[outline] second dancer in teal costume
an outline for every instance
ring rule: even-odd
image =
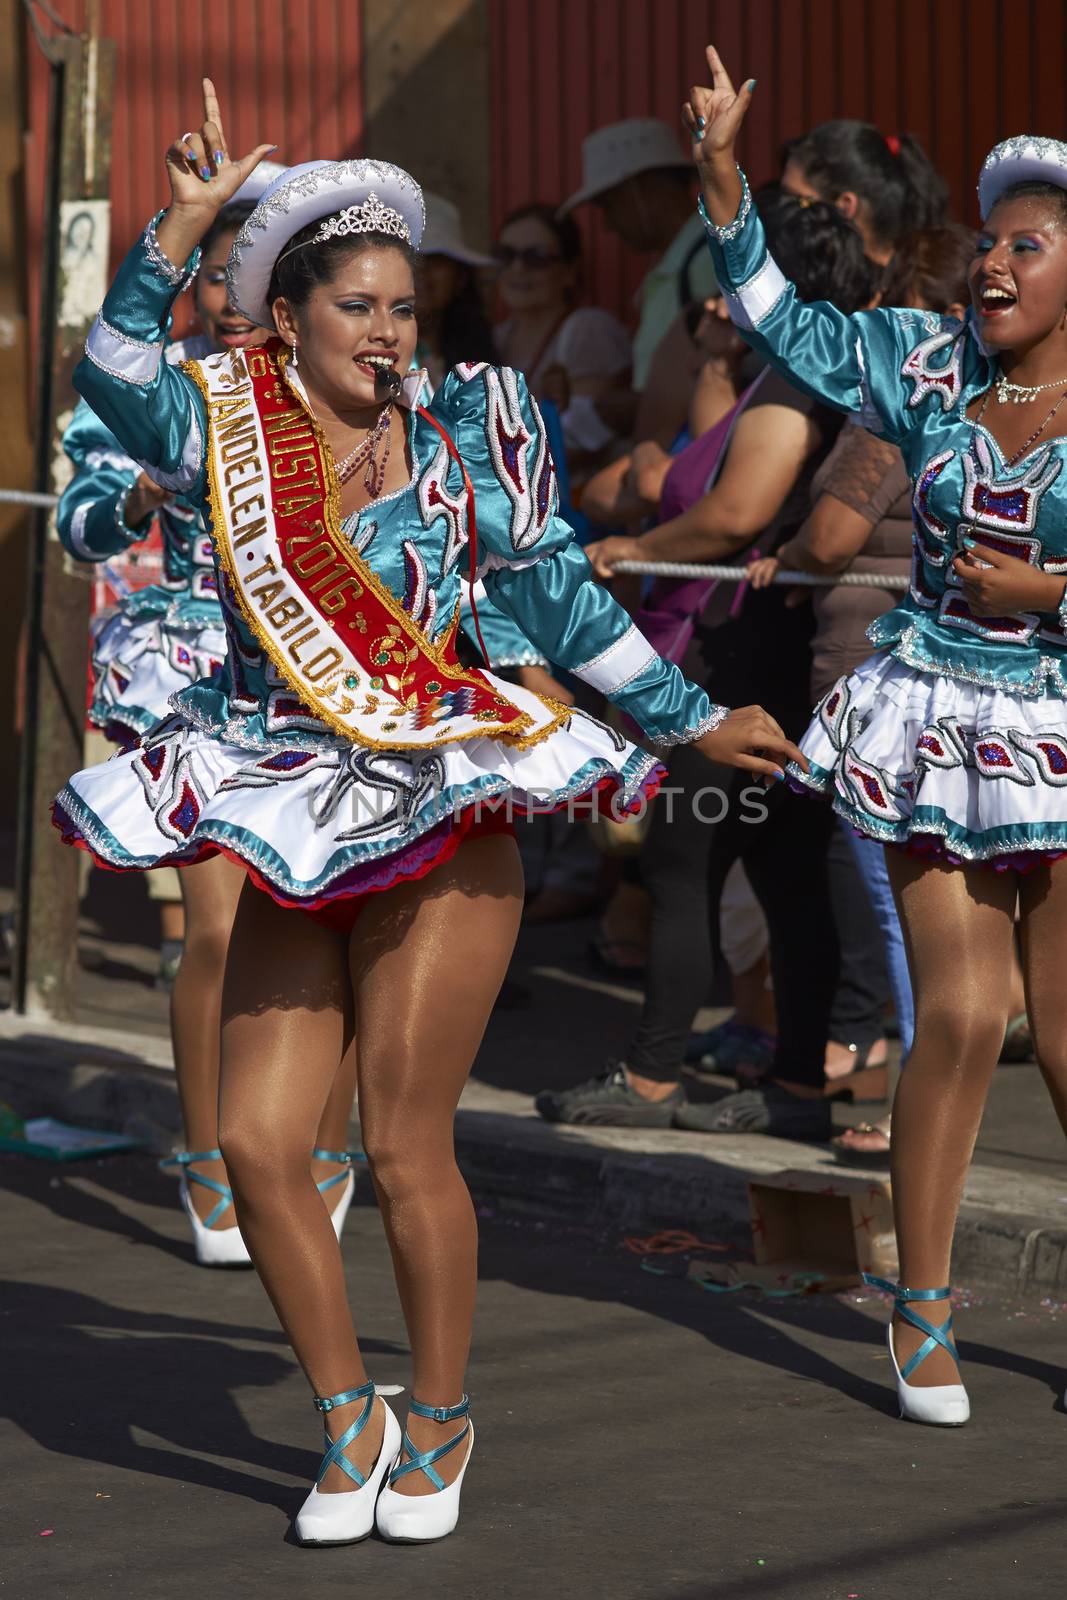
[[[733,148],[756,85],[735,89],[715,50],[708,48],[713,87],[694,87],[683,113],[693,136],[712,257],[738,329],[792,381],[899,446],[914,484],[914,550],[910,590],[900,606],[874,621],[868,636],[878,652],[825,696],[802,743],[811,768],[793,779],[830,796],[838,812],[863,834],[882,841],[905,934],[916,1005],[915,1043],[894,1106],[891,1170],[902,1282],[890,1286],[896,1308],[888,1336],[902,1416],[953,1427],[970,1415],[951,1330],[948,1275],[956,1214],[1007,1017],[1015,910],[1020,914],[1030,1020],[1040,1065],[1061,1123],[1067,1128],[1067,1029],[1063,1021],[1062,977],[1067,957],[1067,306],[1067,144],[1024,136],[996,146],[982,168],[978,190],[983,223],[969,277],[972,305],[964,321],[913,310],[878,310],[845,316],[827,304],[802,304],[772,257]]]
[[[129,593],[95,631],[92,653],[94,690],[88,718],[114,743],[129,748],[170,714],[170,697],[217,670],[226,656],[226,640],[209,535],[197,500],[160,486],[124,449],[115,435],[82,399],[63,440],[75,470],[57,509],[57,531],[66,549],[80,562],[102,563],[146,539],[158,518],[162,543],[162,581]],[[250,1264],[237,1224],[218,1142],[219,1016],[225,954],[244,875],[220,855],[177,875],[184,909],[184,945],[170,997],[171,1036],[186,1148],[164,1165],[178,1169],[181,1201],[191,1227],[196,1261],[205,1267]],[[173,363],[260,343],[266,334],[229,304],[224,270],[234,237],[268,186],[285,168],[265,160],[218,216],[204,240],[193,292],[202,333],[165,345],[164,358]],[[315,1180],[323,1184],[336,1226],[341,1228],[355,1187],[345,1144],[354,1091],[354,1067],[348,1060],[325,1109],[316,1147],[323,1155],[311,1164]]]

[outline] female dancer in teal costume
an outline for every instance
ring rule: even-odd
[[[111,866],[179,864],[222,849],[248,870],[230,945],[223,998],[220,1134],[242,1233],[324,1415],[328,1446],[318,1482],[296,1520],[299,1539],[343,1543],[370,1533],[420,1542],[452,1531],[473,1439],[463,1387],[476,1287],[476,1223],[453,1155],[452,1117],[517,934],[523,893],[514,837],[476,809],[487,796],[522,806],[610,792],[620,807],[637,805],[659,778],[658,764],[590,717],[483,674],[458,672],[448,646],[468,540],[490,595],[544,653],[623,705],[655,739],[695,741],[711,757],[769,776],[796,750],[758,707],[728,714],[659,659],[601,587],[555,509],[552,473],[539,416],[520,378],[504,369],[462,367],[447,376],[427,410],[412,413],[403,381],[415,346],[412,259],[423,225],[422,192],[406,172],[381,162],[305,162],[269,188],[230,254],[232,303],[281,335],[259,352],[231,353],[179,370],[158,359],[170,305],[215,215],[266,148],[231,161],[210,82],[201,132],[166,153],[173,202],[123,264],[75,380],[130,453],[160,480],[194,498],[208,490],[229,634],[222,676],[175,696],[175,715],[133,752],[75,776],[57,801],[57,824]],[[409,1332],[415,1373],[406,1435],[367,1379],[347,1304],[340,1250],[307,1164],[319,1118],[356,1020],[360,1118]],[[328,542],[340,577],[320,572]],[[379,640],[371,621],[393,618]]]
[[[63,440],[75,469],[56,513],[59,537],[75,560],[101,562],[145,538],[158,514],[163,543],[163,581],[127,596],[93,640],[94,693],[89,719],[119,746],[130,747],[169,713],[169,696],[212,673],[225,656],[226,642],[210,543],[197,502],[158,486],[123,449],[112,433],[82,400]],[[169,1163],[179,1167],[181,1199],[192,1229],[196,1260],[207,1267],[246,1264],[251,1260],[236,1222],[217,1139],[220,1005],[225,954],[244,874],[220,855],[182,872],[180,882],[185,911],[184,951],[171,996],[171,1029],[186,1148]],[[203,334],[166,346],[166,360],[176,363],[224,348],[241,348],[259,342],[266,334],[230,307],[223,275],[232,240],[268,184],[284,170],[278,163],[262,162],[205,236],[194,292]],[[324,1111],[312,1167],[340,1231],[355,1187],[350,1155],[344,1149],[354,1093],[354,1063],[348,1057]]]
[[[984,221],[970,277],[972,308],[964,322],[907,310],[842,315],[827,305],[801,305],[770,255],[733,147],[755,85],[735,91],[714,49],[707,50],[714,88],[694,88],[683,114],[692,132],[711,250],[736,323],[749,341],[794,381],[900,446],[914,481],[915,541],[911,589],[901,605],[871,625],[877,653],[825,697],[802,744],[811,768],[794,778],[832,796],[836,810],[863,833],[882,840],[904,928],[916,1004],[916,1041],[894,1107],[893,1188],[901,1272],[896,1301],[888,1336],[902,1415],[917,1421],[958,1426],[970,1415],[952,1336],[947,1284],[955,1217],[1005,1025],[1015,907],[1020,908],[1029,1013],[1039,1061],[1061,1123],[1067,1127],[1067,1038],[1061,997],[1067,950],[1067,598],[1067,147],[1042,138],[1014,138],[996,147],[983,166],[978,192]]]

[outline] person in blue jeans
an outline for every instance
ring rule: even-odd
[[[798,570],[826,576],[842,572],[909,575],[912,540],[912,488],[899,448],[864,428],[847,425],[813,480],[812,512],[798,534],[773,555],[754,564],[750,576],[754,590],[769,586],[780,570]],[[967,293],[966,272],[974,253],[974,232],[962,226],[950,225],[911,235],[899,246],[880,304],[916,307],[962,319]],[[811,686],[812,703],[822,700],[841,676],[854,670],[870,653],[867,626],[894,606],[896,596],[890,588],[836,586],[812,592],[816,619]],[[903,939],[881,843],[842,823],[841,829],[865,886],[884,941],[886,965],[901,1037],[902,1060],[906,1060],[914,1030],[914,1007]],[[875,1123],[861,1122],[832,1141],[839,1160],[888,1165],[890,1117]]]

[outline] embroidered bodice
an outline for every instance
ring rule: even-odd
[[[57,512],[57,528],[61,542],[78,561],[102,562],[144,539],[152,529],[152,515],[133,528],[125,522],[126,504],[142,469],[84,400],[79,402],[62,442],[75,470],[63,492]],[[203,623],[218,619],[219,607],[211,539],[205,528],[199,503],[179,494],[156,513],[161,534],[163,575],[160,582],[134,591],[124,602],[124,610],[132,619],[165,615],[174,621]],[[207,339],[193,338],[166,346],[165,358],[171,362],[197,358],[211,351]]]
[[[449,373],[427,407],[452,437],[474,486],[478,526],[478,571],[492,602],[546,658],[567,668],[620,704],[659,744],[690,740],[719,721],[724,712],[657,655],[606,590],[593,581],[588,561],[558,512],[554,470],[541,418],[521,376],[511,370],[481,365],[458,367]],[[196,262],[179,271],[161,253],[151,224],[122,266],[90,334],[74,384],[136,462],[191,504],[202,505],[206,489],[204,400],[189,375],[161,358],[170,306]],[[345,525],[357,551],[433,643],[453,625],[467,563],[467,505],[459,472],[433,425],[413,411],[407,416],[412,475],[407,486],[373,503]],[[334,740],[266,660],[224,581],[219,584],[229,644],[227,666],[219,676],[183,692],[173,702],[183,714],[227,740],[252,747],[282,737],[289,745]]]
[[[769,254],[762,225],[746,184],[739,217],[725,229],[706,223],[712,256],[736,326],[790,381],[838,409],[855,413],[866,428],[900,446],[913,487],[913,551],[910,589],[900,604],[871,624],[867,637],[916,669],[1027,695],[1067,698],[1067,639],[1059,613],[980,617],[973,614],[951,565],[964,535],[1054,573],[1067,573],[1067,437],[1036,447],[1009,470],[992,434],[966,417],[967,405],[989,387],[996,370],[970,313],[963,323],[929,312],[884,309],[846,315],[828,303],[805,304]]]

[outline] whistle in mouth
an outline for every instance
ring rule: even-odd
[[[402,381],[399,373],[393,368],[380,368],[376,371],[374,382],[376,399],[394,401],[400,393]]]

